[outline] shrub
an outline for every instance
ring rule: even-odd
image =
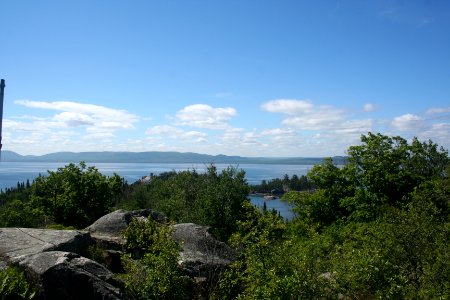
[[[26,279],[24,274],[21,270],[16,267],[8,267],[0,272],[0,300],[11,299],[32,299],[36,297],[36,292],[29,284]]]
[[[136,299],[181,299],[186,298],[189,279],[183,277],[181,271],[178,267],[179,247],[171,238],[171,228],[168,226],[158,226],[155,221],[149,219],[144,220],[133,220],[126,230],[124,234],[127,241],[125,246],[127,251],[122,257],[126,273],[123,277],[125,282],[126,287]]]

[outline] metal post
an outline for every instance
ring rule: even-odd
[[[2,137],[2,130],[3,112],[3,106],[4,96],[5,80],[3,79],[1,79],[0,86],[0,159],[1,157],[1,153],[2,143],[1,145]]]

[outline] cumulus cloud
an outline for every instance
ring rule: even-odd
[[[176,121],[177,125],[182,125],[200,128],[211,129],[216,130],[220,129],[224,129],[228,127],[228,121],[237,114],[235,109],[230,107],[222,108],[215,108],[205,104],[193,104],[185,107],[176,113]]]
[[[4,127],[7,137],[4,144],[12,147],[11,149],[22,153],[39,154],[59,151],[76,150],[84,151],[114,149],[117,130],[133,129],[135,124],[140,120],[139,116],[120,109],[114,109],[97,105],[66,101],[58,101],[52,102],[25,100],[17,100],[13,103],[35,110],[39,109],[45,113],[38,117],[30,114],[13,117],[4,120]],[[30,148],[28,144],[36,145]]]
[[[207,134],[202,132],[196,131],[187,131],[177,127],[169,125],[159,125],[153,127],[146,130],[146,134],[150,136],[151,138],[156,136],[161,137],[168,137],[174,139],[190,140],[196,142],[203,142],[206,140]]]
[[[151,135],[164,135],[174,137],[181,136],[184,131],[181,129],[173,126],[167,125],[159,125],[151,128],[147,129],[146,134]]]
[[[283,136],[287,135],[290,136],[294,134],[295,133],[294,130],[290,129],[282,128],[276,128],[272,129],[267,129],[262,131],[261,134],[261,135],[274,136],[278,136],[283,135]]]
[[[394,131],[389,134],[398,134],[406,138],[410,138],[415,136],[422,140],[426,140],[430,139],[434,142],[445,148],[450,148],[450,124],[448,120],[450,119],[450,107],[444,107],[442,108],[431,108],[427,110],[422,114],[414,114],[408,113],[394,118],[390,124],[391,130]]]
[[[286,115],[281,124],[300,130],[327,130],[335,128],[341,123],[345,121],[345,112],[342,110],[328,105],[315,106],[310,100],[277,99],[279,100],[273,100],[263,104],[261,109],[274,113],[281,113]]]
[[[252,128],[234,128],[230,121],[237,116],[237,111],[231,107],[215,107],[205,104],[188,105],[174,113],[167,124],[160,124],[141,131],[137,130],[127,134],[119,131],[133,128],[140,121],[145,119],[126,111],[90,104],[64,101],[54,102],[44,102],[25,100],[15,101],[16,104],[35,110],[39,109],[45,112],[34,116],[28,114],[4,119],[4,143],[9,149],[27,154],[35,154],[69,150],[88,151],[172,151],[249,156],[315,156],[344,155],[348,146],[359,143],[360,135],[372,130],[391,135],[399,135],[409,138],[416,136],[423,140],[430,139],[447,148],[450,146],[450,107],[434,107],[423,112],[399,114],[396,118],[375,119],[354,117],[353,112],[337,106],[319,105],[310,100],[276,99],[262,104],[260,107],[264,113],[257,117],[258,112],[254,111],[256,119],[250,123]],[[280,115],[282,119],[278,123],[271,124],[272,119],[267,117],[268,113]],[[369,102],[361,106],[367,113],[376,107]],[[362,113],[361,109],[355,111]]]
[[[90,116],[89,115],[75,112],[62,112],[62,113],[55,115],[53,119],[58,122],[64,123],[68,126],[70,127],[74,127],[86,125],[93,125],[95,124],[95,120]]]
[[[297,151],[308,152],[312,154],[311,149],[314,149],[314,155],[342,155],[351,142],[357,142],[361,134],[365,134],[373,129],[376,124],[373,119],[355,119],[345,110],[338,107],[327,105],[316,105],[310,100],[282,99],[265,102],[261,107],[265,111],[282,114],[283,118],[280,124],[284,127],[264,130],[260,134],[271,144],[277,145],[277,150],[286,153],[287,148],[292,154]],[[373,104],[366,104],[364,107],[366,111],[370,111],[374,109]]]
[[[66,101],[44,102],[45,101],[17,100],[14,103],[30,108],[34,108],[59,111],[63,111],[54,116],[52,121],[53,121],[68,127],[91,126],[107,128],[113,131],[120,129],[130,129],[134,128],[134,124],[140,119],[137,115],[128,112],[124,110],[120,110],[92,104],[88,104]]]
[[[437,124],[432,124],[430,128],[423,132],[422,138],[427,139],[431,138],[434,142],[436,142],[442,146],[446,147],[448,149],[450,146],[449,142],[450,140],[450,123],[435,123]]]
[[[263,110],[270,112],[277,113],[283,113],[289,115],[295,115],[309,113],[313,109],[313,105],[310,100],[305,100],[283,99],[273,100],[265,103],[261,106]]]
[[[394,118],[391,124],[394,129],[400,131],[406,132],[411,131],[416,131],[416,132],[423,129],[424,125],[424,120],[422,117],[412,114],[408,113]]]

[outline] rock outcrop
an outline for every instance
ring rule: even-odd
[[[123,232],[134,218],[151,218],[157,222],[162,223],[166,221],[165,215],[150,209],[144,209],[140,210],[131,211],[121,210],[117,210],[104,216],[100,218],[87,228],[85,229],[93,235],[106,236],[121,236]]]
[[[26,272],[30,280],[43,291],[41,297],[45,299],[100,299],[117,300],[126,298],[121,292],[120,285],[113,278],[113,273],[101,265],[89,259],[70,252],[56,251],[48,251],[29,256],[22,260],[19,264]]]
[[[138,219],[151,218],[159,223],[162,223],[166,221],[165,215],[150,209],[143,209],[141,210],[130,211],[122,210],[117,210],[102,217],[86,228],[86,229],[95,241],[97,245],[105,249],[115,250],[120,251],[125,241],[123,239],[122,233],[133,219]]]
[[[19,262],[28,256],[47,251],[63,251],[77,253],[84,253],[91,242],[91,239],[88,233],[76,230],[52,230],[44,229],[22,228],[0,228],[0,259],[10,263],[14,264]]]
[[[182,250],[180,254],[181,264],[185,265],[187,268],[191,268],[194,273],[201,272],[201,268],[203,267],[207,268],[213,266],[224,266],[235,260],[235,254],[234,250],[224,243],[216,239],[210,232],[210,228],[207,226],[203,226],[192,223],[181,223],[174,225],[174,230],[172,235],[174,240],[178,242],[181,246]]]
[[[203,226],[192,223],[181,223],[175,225],[172,237],[176,241],[181,245],[182,250],[180,253],[180,265],[189,276],[192,277],[198,286],[197,289],[204,291],[199,294],[207,294],[210,289],[215,286],[219,276],[226,266],[235,260],[236,254],[234,250],[224,243],[218,240],[211,234],[209,226]]]
[[[113,280],[113,273],[98,263],[82,256],[87,250],[92,241],[88,232],[73,230],[57,230],[22,228],[0,228],[0,259],[2,266],[13,265],[21,266],[31,283],[40,288],[39,297],[45,299],[127,299],[121,292],[120,283]]]
[[[114,279],[112,271],[116,272],[122,270],[120,259],[124,244],[122,233],[133,219],[151,218],[162,224],[167,220],[163,214],[150,210],[127,211],[123,210],[117,210],[99,219],[84,230],[60,230],[17,228],[0,228],[0,270],[10,264],[21,267],[25,272],[28,279],[36,286],[40,288],[40,296],[44,299],[128,299],[123,292],[122,284]],[[172,238],[181,245],[180,260],[180,266],[197,284],[197,288],[206,291],[213,286],[223,268],[235,260],[235,252],[229,246],[213,237],[210,232],[209,227],[191,223],[174,224]],[[98,263],[85,257],[91,244],[99,246],[103,249],[103,259],[109,269]]]

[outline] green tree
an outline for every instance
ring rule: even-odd
[[[210,165],[205,173],[199,173],[194,170],[190,170],[156,176],[152,180],[148,186],[137,185],[132,187],[131,196],[132,205],[138,206],[143,205],[165,213],[171,219],[177,222],[191,222],[211,226],[214,234],[222,240],[226,240],[236,229],[236,221],[240,219],[243,202],[248,201],[249,187],[245,179],[245,172],[233,167],[229,167],[218,173],[216,166]]]
[[[100,217],[109,212],[122,190],[123,180],[116,174],[111,177],[103,176],[94,166],[88,167],[82,161],[78,166],[74,164],[70,164],[55,171],[48,171],[49,175],[45,177],[40,175],[32,185],[32,189],[33,193],[31,197],[33,205],[44,208],[45,212],[52,217],[55,222],[68,226],[83,227],[88,225]]]
[[[299,215],[309,215],[316,224],[328,225],[339,219],[350,219],[364,221],[373,220],[388,206],[401,207],[411,201],[411,193],[421,184],[435,178],[442,178],[445,169],[449,162],[447,151],[431,142],[419,142],[415,137],[411,144],[401,137],[390,137],[379,134],[369,133],[361,137],[361,145],[348,147],[348,163],[341,168],[334,165],[331,159],[327,159],[321,164],[313,167],[308,174],[308,178],[317,189],[315,193],[301,197],[291,197],[291,201],[298,204],[296,209]]]

